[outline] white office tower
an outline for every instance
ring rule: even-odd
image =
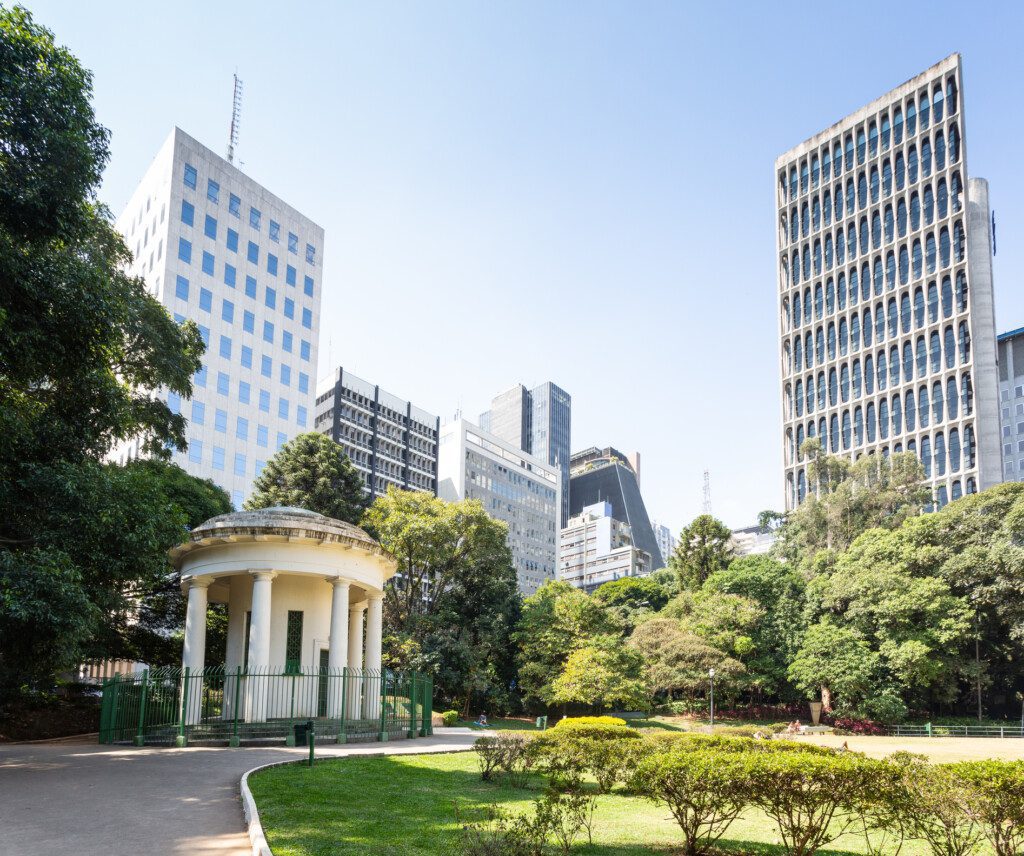
[[[558,563],[559,529],[562,485],[560,467],[522,451],[517,445],[493,435],[462,419],[441,426],[438,447],[438,497],[450,501],[473,499],[480,500],[487,514],[508,524],[508,541],[517,573],[520,592],[530,595],[548,579],[554,579]]]
[[[785,506],[793,509],[812,489],[800,444],[815,436],[828,453],[851,457],[909,451],[920,457],[937,506],[1000,482],[1001,462],[988,188],[984,179],[968,179],[961,59],[953,55],[781,156],[775,163]]]
[[[611,503],[604,501],[583,507],[581,513],[569,519],[568,524],[561,532],[558,579],[591,593],[603,584],[626,577],[648,575],[651,571],[652,558],[650,554],[634,546],[630,526],[614,518]]]
[[[164,393],[172,409],[188,417],[188,451],[174,453],[173,460],[193,475],[211,479],[228,491],[237,508],[248,495],[266,460],[289,439],[312,428],[322,274],[324,230],[242,173],[238,168],[175,127],[116,223],[134,257],[131,273],[139,275],[177,321],[194,320],[199,326],[207,347],[190,401]],[[114,453],[122,460],[138,453],[137,442]]]

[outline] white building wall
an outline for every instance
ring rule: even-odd
[[[192,400],[182,402],[160,390],[160,396],[187,417],[189,451],[173,453],[173,460],[195,476],[210,478],[228,491],[237,507],[247,497],[262,466],[284,442],[313,427],[320,306],[323,281],[323,229],[178,128],[174,128],[116,223],[134,257],[130,272],[143,277],[151,291],[177,320],[195,320],[208,343],[202,370],[195,379]],[[114,458],[124,460],[138,453],[138,442],[116,450]],[[194,169],[194,188],[186,184],[186,167],[190,180]]]

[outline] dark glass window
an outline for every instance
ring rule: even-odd
[[[936,245],[935,238],[933,233],[929,233],[926,237],[925,246],[925,261],[926,271],[930,274],[935,272],[936,268]],[[947,242],[948,240],[948,230],[947,232]]]
[[[892,192],[892,179],[893,177],[891,164],[888,158],[883,162],[882,173],[882,191],[885,196],[889,196]]]
[[[885,241],[888,243],[893,241],[894,237],[894,223],[893,210],[891,205],[887,205],[884,212],[884,231]]]
[[[858,175],[858,181],[857,185],[858,191],[858,204],[860,209],[864,209],[867,205],[868,197],[868,190],[867,179],[863,171]]]
[[[881,124],[881,145],[883,150],[888,149],[890,144],[891,130],[890,120],[888,114],[883,114]]]
[[[846,171],[852,170],[854,166],[854,144],[852,135],[847,135],[845,143],[845,167]]]
[[[946,88],[946,97],[948,113],[951,116],[957,111],[957,89],[954,77],[950,77],[947,81]]]
[[[896,286],[896,262],[894,253],[890,250],[886,255],[886,284],[888,289],[891,290]]]
[[[872,247],[875,249],[879,249],[881,245],[881,235],[882,231],[881,226],[881,218],[879,212],[875,211],[872,215],[871,222],[871,237]]]
[[[927,292],[928,318],[929,323],[935,323],[938,319],[938,293],[935,281],[928,284]]]
[[[302,611],[289,610],[287,616],[285,664],[285,672],[291,674],[296,674],[300,673],[302,646],[303,622],[304,615]]]
[[[896,155],[895,164],[896,190],[903,190],[905,183],[905,161],[902,151]]]
[[[912,184],[918,180],[918,154],[915,146],[911,146],[908,151],[908,182]]]
[[[943,344],[945,355],[945,368],[951,368],[955,367],[956,361],[956,346],[955,337],[952,325],[947,325],[944,331]],[[951,406],[951,416],[955,415]]]
[[[897,204],[896,222],[897,228],[897,233],[900,238],[905,237],[907,229],[907,210],[905,201],[901,198]]]
[[[820,181],[820,163],[818,155],[814,155],[811,164],[811,179],[812,187],[816,189],[819,185]]]
[[[878,129],[876,123],[872,121],[869,126],[868,141],[868,149],[870,156],[874,157],[878,151]],[[941,117],[937,117],[937,121]]]
[[[841,356],[846,356],[848,352],[848,323],[845,317],[839,321],[839,352]]]
[[[930,105],[927,91],[921,93],[918,106],[920,126],[922,131],[927,130],[930,123]]]
[[[960,151],[960,142],[958,129],[956,123],[951,123],[948,130],[949,156],[950,165],[959,161]]]
[[[893,136],[894,144],[897,145],[901,144],[903,140],[903,125],[904,125],[902,108],[896,107],[893,112]]]
[[[916,108],[914,100],[912,98],[908,103],[907,108],[906,119],[907,133],[909,137],[916,133],[916,127],[917,123],[916,118]]]
[[[921,144],[921,173],[923,177],[928,177],[931,173],[932,158],[931,143],[926,137]]]
[[[892,429],[894,435],[900,434],[902,430],[902,414],[901,397],[898,395],[893,395],[891,402],[891,407]]]
[[[945,218],[948,212],[948,189],[944,178],[937,183],[937,211],[939,219]]]
[[[910,201],[910,222],[911,230],[915,231],[920,228],[920,216],[921,212],[920,207],[920,198],[916,191],[911,194]]]
[[[942,130],[937,130],[935,137],[935,165],[937,171],[945,168],[946,148],[944,135]]]
[[[907,284],[909,277],[909,255],[905,245],[900,247],[899,254],[899,280],[901,285]],[[903,299],[907,300],[908,314],[909,317],[909,299],[905,294]]]
[[[872,203],[876,203],[879,201],[880,185],[880,175],[877,166],[872,166],[870,173],[870,195]]]
[[[948,227],[944,227],[940,230],[939,247],[940,261],[943,268],[948,267],[950,262],[950,240]],[[934,239],[932,241],[934,245]]]

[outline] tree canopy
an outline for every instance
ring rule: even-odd
[[[681,531],[678,546],[669,561],[669,566],[678,574],[681,588],[693,590],[698,589],[710,575],[725,568],[731,559],[731,530],[720,521],[708,514],[702,514],[693,520],[691,524]]]

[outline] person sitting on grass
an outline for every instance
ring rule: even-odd
[[[485,712],[481,712],[478,720],[473,723],[474,726],[482,728],[487,728],[489,727],[486,714]]]

